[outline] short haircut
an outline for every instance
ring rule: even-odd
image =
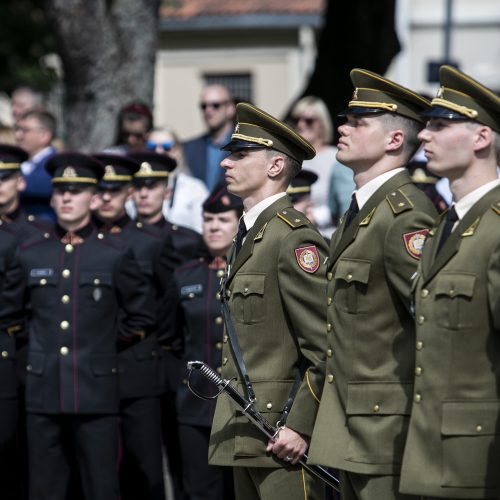
[[[40,92],[29,86],[21,86],[14,89],[12,93],[12,98],[17,94],[29,94],[32,100],[33,109],[38,109],[43,108],[44,104],[44,97],[42,92]]]
[[[284,169],[283,176],[285,187],[287,187],[295,176],[300,172],[301,168],[301,163],[297,160],[282,152],[272,149],[265,149],[269,159],[270,158],[276,155],[284,157]]]
[[[379,120],[381,121],[386,131],[398,130],[399,129],[403,131],[404,135],[404,140],[402,152],[405,158],[405,162],[407,162],[412,158],[419,148],[421,143],[420,139],[418,137],[419,132],[424,128],[424,124],[415,120],[396,114],[390,113],[384,113],[378,116]]]
[[[318,97],[314,96],[307,96],[300,99],[293,107],[291,113],[292,117],[297,117],[307,110],[312,110],[321,125],[322,132],[322,136],[321,138],[325,144],[331,143],[333,139],[333,126],[330,113],[324,101]]]
[[[48,111],[44,110],[30,110],[22,115],[21,120],[30,118],[35,119],[39,122],[40,126],[46,129],[50,132],[52,138],[56,137],[57,127],[57,123],[56,119],[54,115]]]

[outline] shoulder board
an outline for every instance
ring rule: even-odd
[[[305,215],[298,211],[292,208],[288,208],[277,212],[277,217],[285,222],[293,229],[295,229],[309,224],[309,222]]]
[[[48,231],[43,233],[42,232],[38,233],[35,233],[21,243],[20,247],[22,250],[26,249],[32,246],[40,244],[52,239],[52,234]]]
[[[498,215],[500,215],[500,201],[498,201],[491,206],[491,207],[494,212]]]
[[[120,237],[120,233],[118,234],[109,234],[98,232],[96,237],[96,241],[117,250],[122,250],[127,247],[126,242]]]
[[[174,270],[174,275],[178,275],[190,269],[201,266],[205,261],[204,257],[199,257],[199,258],[192,260],[188,261],[181,266]]]
[[[403,212],[413,209],[413,204],[405,195],[400,189],[393,191],[386,196],[386,199],[394,215],[398,215]]]

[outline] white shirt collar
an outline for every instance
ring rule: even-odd
[[[490,191],[500,184],[500,179],[496,179],[482,186],[467,194],[454,205],[459,219],[460,220],[463,218],[476,202]]]
[[[400,167],[384,173],[376,177],[370,181],[354,192],[359,209],[360,211],[372,195],[386,182],[391,178],[406,169],[404,167]]]
[[[243,218],[248,232],[252,228],[260,214],[267,208],[279,199],[285,196],[287,192],[282,192],[266,198],[258,203],[254,206],[247,212],[243,212]]]

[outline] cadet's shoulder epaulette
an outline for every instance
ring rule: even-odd
[[[119,251],[126,248],[126,243],[120,238],[115,234],[110,234],[99,231],[97,234],[97,241],[107,246]]]
[[[46,232],[38,232],[33,234],[23,242],[20,246],[21,250],[24,250],[28,248],[45,242],[48,240],[50,240],[52,235],[49,231],[44,231]]]
[[[388,203],[394,215],[398,215],[406,211],[414,209],[414,205],[400,189],[393,191],[386,196],[386,200]]]
[[[163,233],[156,228],[157,227],[149,224],[143,224],[143,223],[139,221],[135,221],[133,226],[135,230],[136,230],[142,233],[156,238],[160,238],[161,237]]]
[[[195,259],[188,261],[177,268],[175,269],[174,273],[176,276],[182,274],[182,273],[192,269],[200,266],[203,265],[206,259],[204,257],[200,257]]]
[[[492,210],[498,215],[500,215],[500,201],[498,201],[491,205]]]
[[[277,217],[285,222],[293,229],[295,229],[309,224],[308,220],[304,214],[290,207],[277,212]]]

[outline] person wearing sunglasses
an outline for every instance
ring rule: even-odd
[[[163,215],[169,222],[187,227],[201,233],[202,229],[202,202],[209,194],[204,182],[192,176],[185,159],[182,145],[172,128],[166,126],[154,129],[149,135],[146,145],[148,150],[171,157],[177,162],[177,168],[168,176],[168,185],[167,196],[163,205]]]
[[[317,97],[307,96],[297,101],[292,110],[292,121],[296,132],[310,142],[314,147],[317,153],[313,159],[304,162],[304,168],[318,175],[318,181],[311,188],[311,198],[314,204],[313,214],[314,222],[322,234],[327,238],[331,236],[341,216],[349,206],[351,195],[355,188],[352,171],[335,159],[336,149],[331,143],[333,139],[333,127],[329,112],[324,101]]]
[[[221,147],[228,142],[234,126],[235,108],[234,102],[228,89],[222,85],[208,85],[201,91],[200,108],[207,131],[202,135],[187,141],[183,145],[187,163],[193,175],[203,181],[210,192],[224,177],[219,163],[227,156],[227,152],[221,151]]]

